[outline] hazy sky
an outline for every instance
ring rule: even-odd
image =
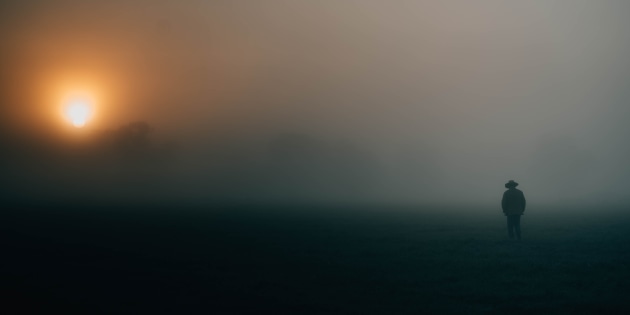
[[[182,198],[202,198],[227,182],[239,188],[229,189],[234,198],[284,198],[286,187],[294,187],[290,194],[318,200],[381,200],[391,202],[498,203],[505,181],[515,179],[533,204],[627,201],[624,185],[630,172],[626,134],[630,133],[627,83],[630,78],[630,22],[626,16],[630,6],[628,1],[557,0],[517,1],[482,0],[422,1],[99,1],[28,1],[3,1],[0,5],[0,91],[2,132],[15,143],[39,134],[59,142],[76,134],[111,129],[142,119],[154,127],[156,141],[176,142],[177,157],[168,168],[159,168],[173,185],[163,188]],[[59,114],[61,94],[73,89],[91,90],[97,100],[94,119],[82,130],[71,129]],[[308,144],[289,162],[274,155],[274,144],[288,135]],[[281,175],[304,169],[327,175]],[[26,183],[38,182],[39,172],[27,164],[32,179]],[[17,163],[7,159],[5,168],[20,173]],[[305,176],[312,182],[302,188]],[[335,187],[340,180],[349,183]]]

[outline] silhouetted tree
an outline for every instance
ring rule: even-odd
[[[122,152],[127,153],[136,153],[148,149],[151,145],[150,135],[152,130],[146,122],[139,121],[128,124],[121,127],[114,133],[116,148]]]
[[[149,124],[143,121],[137,121],[122,126],[115,130],[111,130],[103,131],[99,136],[99,140],[94,143],[96,149],[108,156],[117,156],[124,159],[131,158],[147,158],[158,157],[160,149],[155,146],[151,137],[153,129]]]

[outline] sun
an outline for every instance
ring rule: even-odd
[[[85,126],[92,116],[94,107],[94,102],[92,98],[85,94],[76,94],[67,98],[64,104],[63,114],[66,120],[68,120],[73,126],[77,128],[81,128]]]

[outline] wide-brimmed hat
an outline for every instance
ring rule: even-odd
[[[513,180],[509,180],[509,182],[505,184],[505,187],[508,188],[512,188],[518,186],[519,184]]]

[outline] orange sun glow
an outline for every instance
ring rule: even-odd
[[[89,121],[93,114],[93,110],[94,102],[89,96],[85,95],[73,95],[67,99],[64,103],[63,115],[74,127],[79,128],[83,127]]]

